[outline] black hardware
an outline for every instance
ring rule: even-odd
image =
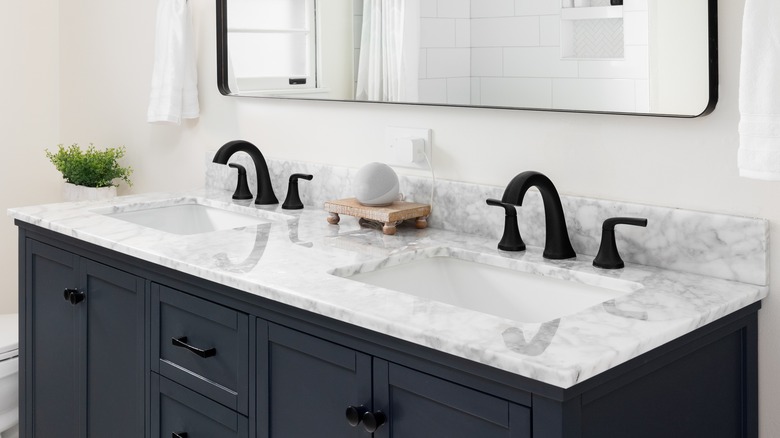
[[[227,143],[218,150],[213,159],[213,163],[223,164],[227,164],[231,156],[238,152],[245,152],[251,157],[255,165],[257,180],[257,196],[255,200],[255,204],[265,205],[278,204],[278,201],[274,193],[267,164],[264,157],[258,148],[251,143],[243,140],[235,140]]]
[[[250,190],[248,186],[246,169],[243,166],[233,163],[228,164],[229,167],[237,169],[238,175],[237,185],[234,193],[231,199],[240,200],[252,199],[253,195]]]
[[[185,432],[172,432],[171,438],[187,438],[188,436],[189,435]]]
[[[347,421],[350,426],[355,427],[359,425],[363,419],[363,416],[369,411],[366,407],[362,405],[358,406],[349,406],[346,410],[346,417]]]
[[[171,341],[173,346],[184,348],[199,356],[203,358],[207,358],[212,357],[216,355],[216,348],[202,349],[198,348],[188,344],[188,337],[181,337],[179,338],[172,338]]]
[[[304,85],[307,83],[307,79],[305,78],[289,78],[289,85]]]
[[[624,263],[620,256],[616,245],[614,229],[616,225],[623,224],[636,226],[647,227],[648,220],[643,218],[621,217],[615,217],[604,221],[602,229],[602,237],[598,253],[593,262],[594,266],[605,269],[620,269],[624,267]]]
[[[63,295],[65,300],[70,302],[73,306],[81,302],[85,299],[85,293],[77,289],[69,288],[64,290]]]
[[[551,180],[541,173],[533,171],[527,171],[519,174],[512,179],[506,188],[501,201],[505,203],[509,203],[520,206],[527,191],[531,187],[537,187],[542,196],[545,215],[546,239],[543,257],[549,259],[567,259],[577,256],[570,243],[563,210],[559,195]]]
[[[366,431],[370,433],[373,433],[377,431],[377,429],[387,422],[387,417],[383,412],[379,411],[372,412],[368,412],[363,415],[363,425]]]
[[[505,251],[523,251],[527,248],[521,237],[518,226],[517,219],[517,210],[513,204],[505,203],[491,198],[486,200],[487,205],[502,207],[505,209],[505,223],[503,235],[498,245],[498,249]]]
[[[623,5],[623,0],[611,0],[611,4],[612,6],[616,6]]]
[[[296,173],[290,176],[289,181],[287,195],[281,209],[287,209],[291,210],[298,209],[303,209],[304,207],[300,199],[298,187],[298,180],[303,179],[311,181],[313,179],[313,175]]]

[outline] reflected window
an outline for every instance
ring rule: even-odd
[[[315,0],[232,0],[228,9],[228,42],[230,55],[231,73],[239,90],[254,90],[258,89],[275,90],[316,88],[316,53]]]

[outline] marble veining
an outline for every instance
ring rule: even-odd
[[[478,206],[476,199],[497,195],[498,188],[465,187],[463,192],[445,187],[460,183],[437,183],[437,191],[442,191],[432,218],[441,215],[439,226],[421,230],[403,225],[396,236],[387,236],[374,229],[359,227],[356,221],[344,221],[336,226],[326,223],[326,213],[317,207],[323,198],[344,190],[350,171],[336,167],[317,174],[315,166],[272,162],[276,185],[291,172],[316,172],[313,182],[301,185],[302,197],[309,207],[299,211],[282,211],[279,206],[261,207],[231,201],[232,187],[179,194],[160,193],[129,196],[96,203],[62,203],[9,209],[12,218],[230,287],[247,294],[270,299],[563,388],[572,386],[766,297],[768,288],[761,282],[764,257],[745,257],[736,269],[728,269],[742,281],[634,263],[619,271],[606,271],[592,267],[592,257],[581,252],[576,259],[557,261],[542,259],[540,247],[531,245],[535,233],[527,231],[528,251],[508,254],[496,249],[497,236],[449,229],[447,202],[471,203],[469,223],[485,212],[496,219],[495,231],[500,233],[500,212]],[[358,282],[330,274],[354,272],[434,256],[451,256],[575,281],[637,285],[623,295],[575,313],[540,323],[524,323]],[[611,216],[624,211],[653,213],[683,237],[660,232],[650,240],[637,236],[637,245],[655,245],[661,252],[681,241],[703,253],[722,242],[746,241],[740,253],[751,254],[766,250],[765,225],[763,221],[666,210],[666,219],[649,206],[617,207],[609,203],[595,207],[567,202],[568,208],[578,205],[589,212],[568,211],[573,236],[605,211]],[[107,216],[106,212],[145,208],[189,201],[261,215],[268,221],[259,225],[192,235],[174,235]],[[732,255],[722,253],[701,259],[709,271]],[[677,225],[671,223],[682,218],[697,223]],[[534,208],[521,207],[522,214],[531,214]],[[740,231],[735,224],[741,224],[754,231]],[[693,261],[689,258],[672,266],[682,266]],[[580,237],[575,248],[584,247]],[[285,193],[286,183],[277,196]]]
[[[616,240],[622,258],[627,262],[760,285],[768,285],[768,224],[766,220],[662,207],[562,195],[561,198],[571,242],[578,255],[595,256],[598,252],[603,221],[615,216],[632,216],[648,218],[647,228],[617,226]],[[504,211],[485,205],[485,198],[502,198],[504,188],[442,180],[436,180],[430,227],[499,240],[503,231]],[[350,186],[357,169],[293,161],[271,159],[269,163],[274,188],[280,201],[286,193],[288,177],[294,173],[314,174],[314,181],[299,183],[301,197],[305,205],[320,206],[329,200],[351,197]],[[522,207],[518,207],[519,228],[526,245],[543,246],[545,229],[541,196],[534,190],[527,194]],[[430,203],[432,179],[418,176],[399,175],[401,190],[410,201]],[[210,153],[207,168],[207,187],[234,191],[236,178],[235,170],[211,163]],[[247,169],[253,168],[247,156],[237,156],[236,160],[243,163]],[[251,170],[249,180],[255,178]],[[256,187],[251,180],[250,187]]]

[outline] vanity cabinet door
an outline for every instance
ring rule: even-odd
[[[63,298],[64,289],[78,287],[78,256],[31,240],[26,240],[24,291],[19,313],[23,312],[24,326],[20,332],[20,358],[24,365],[20,367],[20,380],[22,399],[20,426],[21,436],[75,438],[83,435],[80,431],[81,412],[84,408],[79,396],[80,392],[78,377],[79,367],[79,353],[82,346],[78,334],[82,307],[72,305]]]
[[[24,368],[32,372],[24,375],[23,392],[28,395],[24,401],[23,435],[27,437],[60,438],[103,436],[136,438],[144,435],[145,376],[144,317],[144,281],[137,277],[33,240],[27,240],[26,247],[23,308],[25,324],[20,339],[25,362]]]
[[[530,409],[442,379],[375,358],[374,363],[374,383],[375,411],[380,411],[384,415],[386,424],[380,425],[373,437],[380,438],[425,438],[436,437],[459,438],[531,438],[531,422]]]
[[[346,417],[347,407],[371,409],[371,357],[361,353],[288,328],[258,320],[257,337],[257,438],[275,438],[306,437],[327,438],[371,437],[361,425],[354,427],[349,424]]]

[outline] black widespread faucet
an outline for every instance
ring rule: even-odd
[[[543,257],[550,259],[567,259],[577,256],[571,245],[567,229],[563,210],[559,194],[552,182],[548,177],[541,173],[533,171],[527,171],[519,174],[513,178],[507,186],[502,198],[502,202],[522,206],[523,199],[528,189],[532,187],[537,187],[541,194],[544,206],[546,233],[546,239]]]
[[[213,163],[227,164],[231,156],[237,152],[246,152],[252,159],[255,165],[257,180],[257,196],[255,200],[255,204],[263,205],[278,204],[279,202],[274,193],[266,161],[258,148],[250,142],[242,140],[235,140],[227,143],[218,150],[213,159]]]

